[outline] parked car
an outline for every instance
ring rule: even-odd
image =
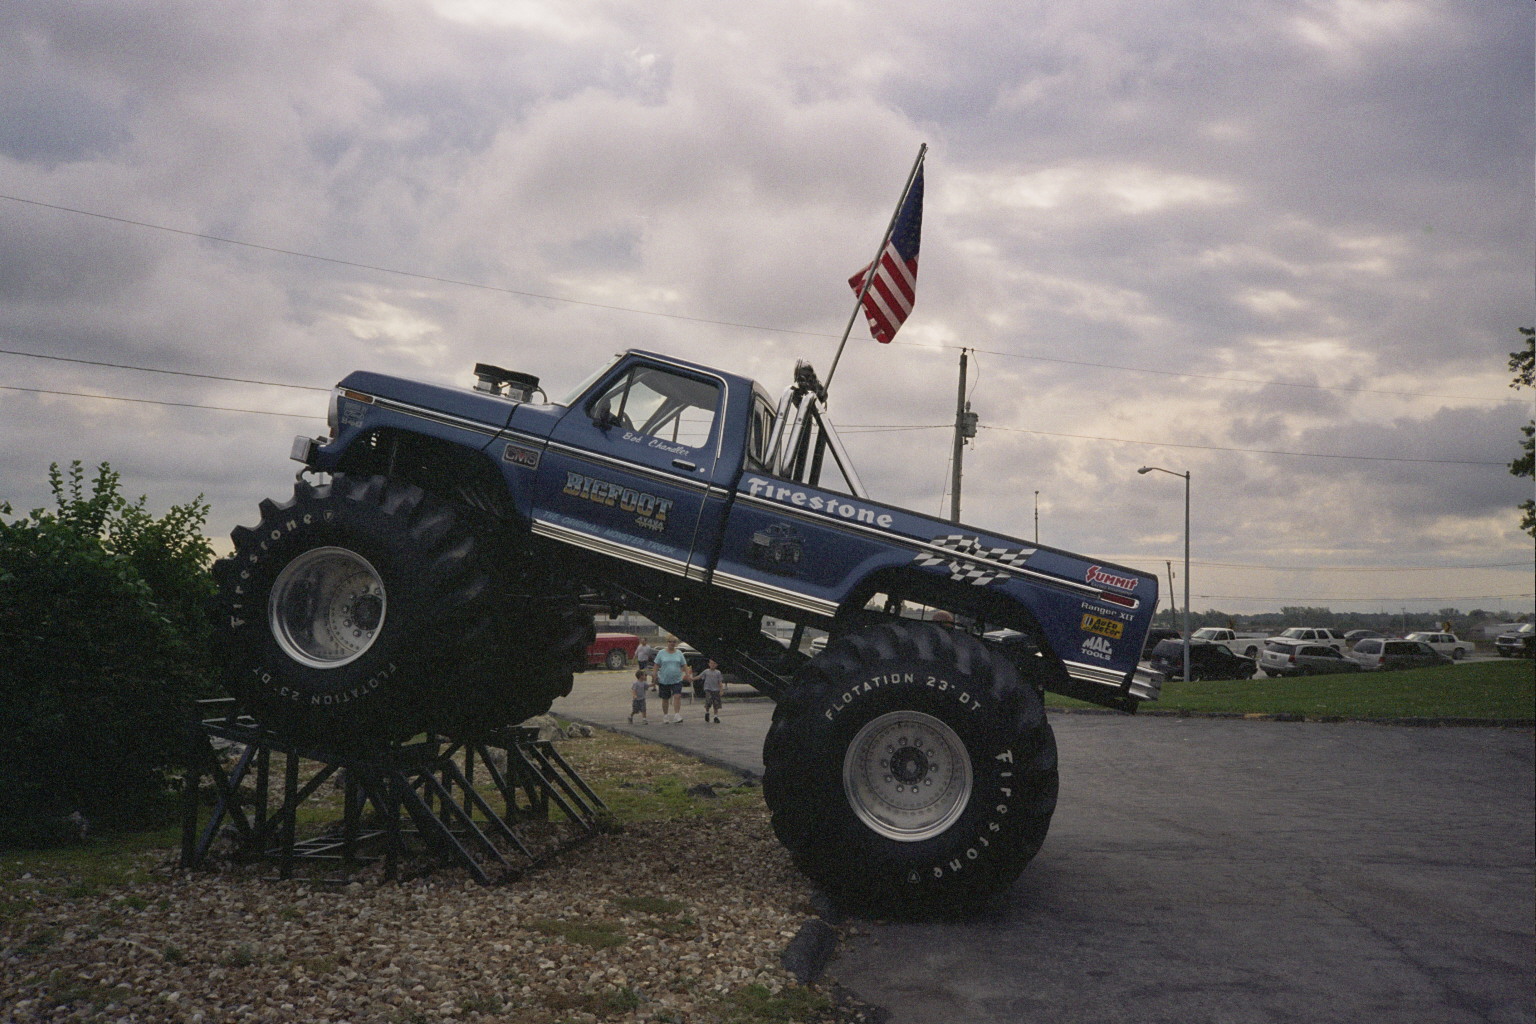
[[[1267,638],[1267,634],[1250,632],[1240,632],[1230,628],[1212,627],[1205,627],[1193,631],[1192,640],[1226,644],[1230,650],[1241,656],[1256,659],[1258,653]]]
[[[1257,666],[1254,660],[1234,653],[1224,644],[1195,641],[1189,645],[1190,674],[1191,680],[1251,679]],[[1149,660],[1150,667],[1171,679],[1184,679],[1184,642],[1180,639],[1167,639],[1157,644]]]
[[[1179,640],[1183,637],[1179,630],[1164,628],[1153,628],[1149,632],[1143,647],[1142,657],[1149,660],[1159,643],[1170,640]]]
[[[1450,633],[1421,631],[1409,633],[1405,639],[1427,643],[1436,652],[1449,655],[1454,659],[1459,660],[1465,657],[1470,645]]]
[[[1536,624],[1525,622],[1512,631],[1500,634],[1495,641],[1495,649],[1501,657],[1515,657],[1536,658]]]
[[[611,670],[623,669],[635,656],[640,640],[637,635],[625,633],[605,633],[597,633],[596,639],[587,647],[587,665],[592,666],[602,665]]]
[[[1341,652],[1347,647],[1344,633],[1328,628],[1292,627],[1286,629],[1279,634],[1266,640],[1266,644],[1281,640],[1286,640],[1327,645]]]
[[[1351,649],[1360,641],[1366,639],[1376,639],[1383,638],[1384,634],[1374,630],[1364,629],[1346,632],[1344,635],[1347,649]]]
[[[1366,670],[1395,670],[1451,664],[1452,658],[1437,652],[1425,642],[1413,640],[1384,638],[1367,638],[1356,644],[1348,657]]]
[[[1336,648],[1319,643],[1291,642],[1280,640],[1269,640],[1264,650],[1260,652],[1259,668],[1270,677],[1357,672],[1362,671],[1362,666],[1346,657]]]

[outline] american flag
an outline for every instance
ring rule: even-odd
[[[862,303],[873,337],[881,343],[889,343],[910,313],[914,302],[920,244],[924,181],[920,166],[897,216],[890,238],[877,264],[867,265],[848,280],[856,295],[862,290],[866,279],[874,267],[874,276]]]

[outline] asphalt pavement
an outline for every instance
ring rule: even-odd
[[[1536,749],[1530,728],[1438,728],[1085,713],[1052,715],[1061,757],[1061,798],[1045,847],[991,914],[960,924],[850,921],[826,976],[888,1013],[889,1024],[944,1022],[985,1024],[1349,1022],[1529,1024],[1536,1019]],[[774,708],[766,697],[728,694],[719,725],[702,721],[702,705],[684,700],[682,724],[663,724],[652,699],[652,724],[628,726],[627,673],[590,672],[553,709],[567,717],[648,738],[722,766],[761,776],[761,744]]]

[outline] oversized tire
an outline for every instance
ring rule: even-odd
[[[621,649],[616,648],[609,651],[605,660],[607,668],[611,670],[619,670],[624,668],[627,660],[625,652]]]
[[[545,711],[552,699],[570,690],[572,661],[583,654],[592,621],[558,599],[515,601],[505,573],[457,509],[412,485],[377,476],[366,478],[338,474],[322,485],[299,480],[288,503],[262,502],[260,525],[233,531],[234,554],[213,567],[219,590],[218,641],[226,686],[259,722],[291,741],[357,749],[426,732],[464,739]]]
[[[971,909],[1010,885],[1043,843],[1058,796],[1057,748],[1037,690],[1021,682],[1015,665],[970,635],[929,623],[903,621],[883,624],[838,637],[796,673],[793,684],[777,705],[764,747],[764,794],[776,833],[802,870],[840,905],[856,911],[907,917]]]

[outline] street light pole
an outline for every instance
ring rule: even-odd
[[[1190,646],[1191,642],[1190,617],[1190,495],[1191,471],[1181,473],[1155,466],[1143,466],[1136,471],[1141,474],[1157,471],[1184,478],[1185,484],[1184,594],[1183,630],[1184,670],[1183,677],[1186,682],[1190,680]]]

